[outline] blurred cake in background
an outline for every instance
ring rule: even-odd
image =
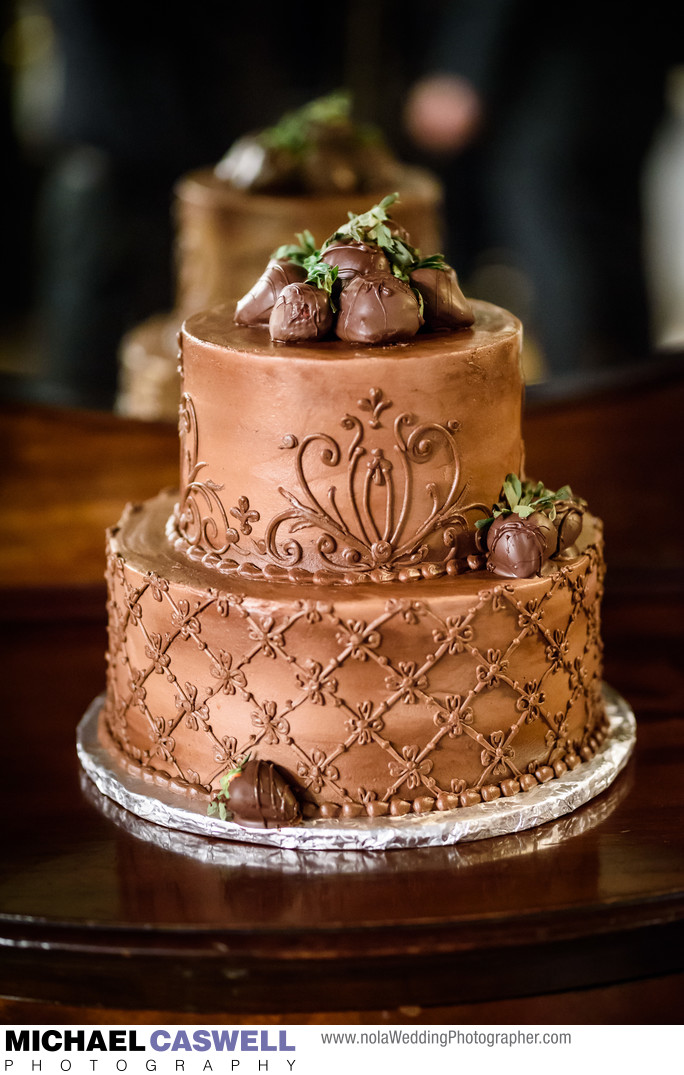
[[[180,383],[177,370],[178,331],[185,317],[224,302],[233,303],[250,288],[273,251],[307,228],[319,242],[335,230],[348,213],[358,213],[392,189],[400,195],[393,214],[422,250],[442,249],[442,187],[437,179],[424,169],[398,161],[377,129],[354,122],[349,95],[337,92],[284,115],[274,126],[238,139],[218,164],[198,169],[181,177],[173,190],[176,292],[174,309],[154,315],[125,335],[121,345],[117,410],[126,416],[149,420],[177,420]]]

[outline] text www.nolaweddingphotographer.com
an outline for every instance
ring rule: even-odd
[[[408,1030],[393,1028],[358,1032],[345,1031],[335,1032],[329,1031],[321,1034],[321,1044],[330,1046],[407,1045],[428,1045],[444,1047],[481,1045],[487,1047],[501,1046],[558,1045],[569,1045],[573,1042],[571,1033],[558,1031],[483,1031],[479,1030],[465,1031],[454,1028],[436,1031],[424,1029]]]

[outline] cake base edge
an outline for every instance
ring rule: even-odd
[[[636,741],[636,720],[627,702],[605,682],[602,687],[609,731],[593,758],[555,779],[508,798],[423,816],[317,819],[305,821],[301,826],[272,829],[253,829],[206,815],[205,801],[178,803],[178,797],[160,785],[150,798],[149,780],[119,769],[98,738],[98,722],[104,696],[95,698],[77,726],[77,747],[80,764],[100,794],[143,820],[165,828],[221,840],[303,851],[337,850],[382,851],[430,846],[443,846],[493,837],[536,827],[574,811],[605,791],[627,765]]]

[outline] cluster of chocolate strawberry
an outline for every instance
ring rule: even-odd
[[[215,175],[238,190],[279,195],[346,195],[393,186],[397,178],[397,161],[379,129],[356,120],[353,114],[351,97],[347,91],[336,91],[286,113],[273,125],[238,138],[215,167]]]
[[[333,335],[355,345],[381,345],[409,339],[422,329],[433,331],[464,329],[473,324],[474,312],[460,289],[455,272],[439,254],[424,258],[410,243],[406,233],[386,212],[398,197],[391,194],[366,213],[353,216],[318,248],[309,231],[297,235],[298,243],[276,249],[265,270],[252,289],[236,304],[235,323],[248,326],[268,325],[272,340],[279,343],[319,340]]]
[[[520,479],[517,475],[509,474],[504,482],[500,499],[493,508],[491,516],[477,522],[479,547],[485,555],[487,569],[500,576],[528,578],[539,573],[547,560],[560,557],[574,545],[581,532],[585,503],[573,495],[569,485],[553,492],[542,484]]]

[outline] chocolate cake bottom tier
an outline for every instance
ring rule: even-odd
[[[603,575],[601,524],[587,515],[574,557],[549,563],[542,575],[529,579],[498,579],[487,571],[409,583],[325,585],[226,580],[203,565],[187,563],[168,542],[165,529],[175,498],[169,491],[142,505],[130,506],[108,536],[109,638],[107,694],[99,734],[119,765],[149,781],[151,797],[159,785],[210,801],[223,776],[251,757],[276,764],[291,785],[305,817],[370,816],[449,809],[523,792],[589,759],[604,738],[606,723],[601,693],[600,601]]]

